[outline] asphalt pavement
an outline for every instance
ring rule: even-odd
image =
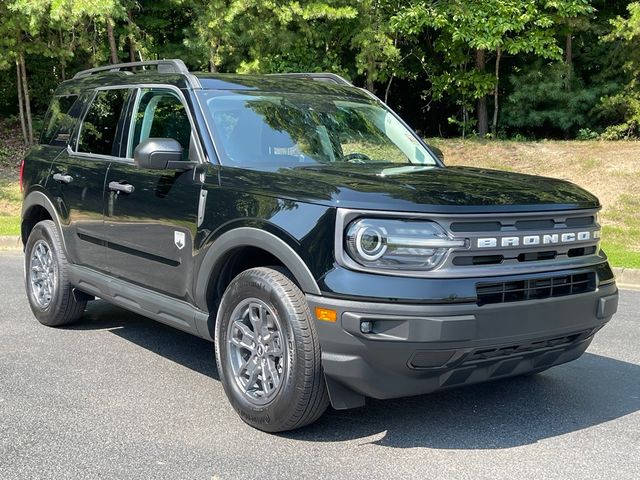
[[[347,411],[330,410],[315,424],[299,431],[273,436],[247,427],[229,406],[218,378],[212,344],[102,302],[92,302],[83,321],[72,328],[54,329],[41,326],[30,312],[23,289],[21,256],[17,253],[0,254],[0,479],[301,479],[306,478],[365,479],[429,478],[446,479],[640,479],[640,292],[622,291],[619,314],[603,329],[583,358],[532,377],[511,379],[424,396],[390,401],[370,401],[365,408]]]

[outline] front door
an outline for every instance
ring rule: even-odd
[[[172,170],[144,170],[136,167],[132,159],[135,148],[139,143],[149,138],[173,138],[181,144],[185,161],[198,159],[197,146],[190,117],[183,98],[179,91],[163,88],[147,88],[139,90],[133,106],[126,149],[128,160],[112,163],[107,175],[105,202],[105,223],[107,238],[108,269],[112,275],[178,298],[187,299],[193,268],[194,240],[197,230],[197,220],[202,181],[197,170],[178,171]]]
[[[104,198],[104,186],[107,170],[112,159],[117,157],[120,147],[118,143],[124,120],[122,116],[131,91],[127,89],[107,89],[99,90],[76,102],[69,112],[70,116],[76,116],[81,113],[77,111],[83,104],[90,103],[78,128],[73,132],[65,131],[65,122],[61,122],[61,129],[52,137],[51,142],[64,142],[68,147],[54,160],[48,186],[60,208],[63,234],[69,260],[73,263],[87,266],[101,270],[105,270],[105,235],[103,218]],[[61,107],[63,99],[59,99]]]

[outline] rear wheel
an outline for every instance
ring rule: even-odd
[[[288,277],[279,271],[269,268],[254,268],[239,274],[231,283],[225,292],[219,310],[215,332],[216,357],[220,376],[225,392],[234,408],[245,422],[258,429],[270,432],[291,430],[311,423],[318,419],[328,406],[328,397],[321,366],[319,342],[307,303],[303,293]]]
[[[86,305],[86,301],[76,299],[69,281],[68,263],[57,228],[52,220],[44,220],[35,225],[27,240],[25,248],[25,281],[28,300],[32,311],[40,323],[49,326],[61,326],[75,322],[81,317]]]

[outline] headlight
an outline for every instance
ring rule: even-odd
[[[350,224],[346,231],[346,250],[352,259],[363,266],[387,269],[410,270],[431,270],[439,264],[451,248],[465,246],[465,240],[454,240],[448,237],[445,231],[436,223],[429,221],[425,221],[390,219],[359,219]]]

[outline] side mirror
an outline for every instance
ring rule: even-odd
[[[183,156],[183,149],[179,142],[174,139],[168,138],[149,138],[138,145],[134,151],[134,162],[137,167],[141,169],[163,170],[164,169],[188,169],[192,167],[190,163],[182,160]]]
[[[432,153],[434,153],[437,158],[442,162],[444,163],[444,155],[442,151],[438,148],[434,146],[430,145],[428,145],[428,146]]]

